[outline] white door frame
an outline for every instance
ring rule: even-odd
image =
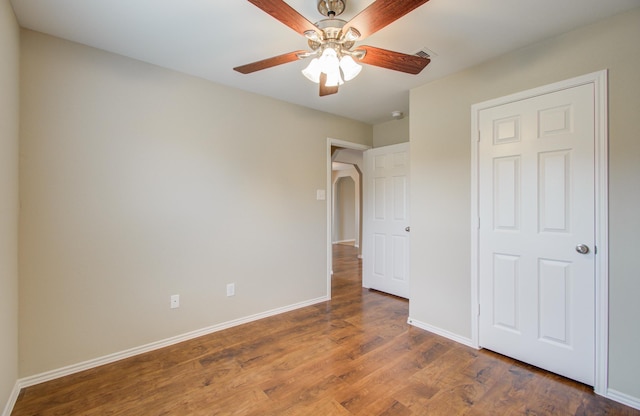
[[[359,144],[337,139],[327,138],[326,155],[326,170],[327,174],[326,183],[326,209],[327,215],[326,219],[327,223],[326,227],[327,233],[326,239],[327,243],[327,298],[331,300],[332,253],[332,209],[333,205],[332,178],[332,166],[331,147],[333,146],[348,149],[364,151],[372,148],[371,146]],[[361,178],[361,183],[363,179]]]
[[[608,270],[608,141],[607,69],[567,80],[475,104],[471,108],[471,279],[472,345],[479,349],[479,158],[479,114],[482,110],[586,84],[594,84],[595,126],[595,242],[596,249],[595,282],[595,373],[594,392],[601,395],[607,395],[608,355],[608,291],[609,287]]]

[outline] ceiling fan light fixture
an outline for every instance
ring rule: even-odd
[[[304,36],[308,39],[314,42],[321,42],[322,40],[317,31],[313,30],[308,30],[304,32]]]
[[[332,87],[342,85],[345,81],[349,81],[355,78],[360,72],[362,68],[350,55],[347,50],[339,52],[331,47],[326,47],[319,58],[313,58],[307,67],[301,71],[306,78],[315,83],[319,83],[321,72],[327,75],[325,86]],[[348,52],[344,55],[342,52]]]
[[[319,83],[321,70],[320,67],[320,63],[318,58],[313,58],[309,64],[306,68],[302,70],[302,73],[306,78],[315,83]]]
[[[361,60],[365,57],[366,53],[366,50],[362,49],[357,49],[355,50],[350,52],[349,54],[359,60]]]
[[[337,56],[337,52],[333,48],[329,47],[323,51],[321,56],[319,60],[320,66],[320,70],[328,75],[332,71],[339,66],[339,61]]]
[[[343,40],[347,42],[354,42],[359,39],[361,35],[359,31],[356,29],[352,27],[351,26],[343,36]]]
[[[289,0],[248,0],[253,4],[285,25],[307,38],[309,51],[296,51],[276,56],[233,68],[237,72],[247,74],[273,67],[300,59],[313,58],[302,72],[304,76],[313,82],[320,84],[319,93],[320,97],[337,93],[337,86],[356,77],[361,71],[360,62],[379,67],[415,75],[421,72],[431,60],[427,57],[406,54],[369,46],[362,46],[354,50],[356,41],[368,37],[429,1],[427,0],[369,0],[370,4],[347,22],[337,17],[344,11],[347,0],[315,0],[319,11],[325,17],[314,24],[298,12],[288,4]]]
[[[326,73],[327,77],[325,85],[327,87],[335,87],[343,84],[344,82],[341,76],[339,67],[335,66],[337,67],[331,68],[333,69]]]
[[[320,71],[327,75],[326,86],[329,87],[334,87],[343,84],[343,81],[340,72],[339,59],[336,50],[328,46],[322,53],[321,57],[319,59],[319,65]]]
[[[344,77],[344,81],[349,81],[353,79],[361,72],[362,66],[355,62],[355,61],[350,55],[344,55],[340,60],[340,67],[342,71]]]

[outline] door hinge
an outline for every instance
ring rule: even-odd
[[[481,133],[479,129],[477,132],[477,142],[480,142],[480,139]]]
[[[478,304],[478,306],[477,315],[480,316],[480,311],[481,307],[480,309],[480,304]]]

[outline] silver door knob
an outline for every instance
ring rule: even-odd
[[[587,245],[583,244],[580,244],[576,246],[576,251],[581,254],[585,254],[589,253],[589,248]]]
[[[410,226],[406,226],[408,227],[405,227],[405,231],[408,232],[410,232]]]

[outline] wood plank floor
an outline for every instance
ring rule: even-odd
[[[360,263],[353,247],[336,245],[334,249],[333,297],[331,301],[233,328],[166,348],[24,389],[15,405],[12,415],[329,415],[638,415],[638,411],[595,395],[588,387],[487,351],[478,351],[407,325],[408,303],[404,300],[361,288]]]

